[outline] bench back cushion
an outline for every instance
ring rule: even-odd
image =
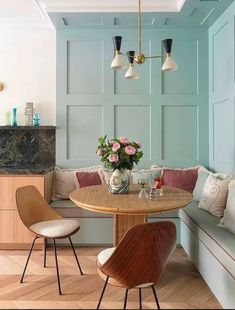
[[[84,187],[97,185],[101,185],[102,183],[99,173],[97,171],[95,172],[76,172],[76,175],[79,185],[80,188]]]
[[[191,192],[193,192],[198,176],[198,168],[186,169],[175,169],[165,168],[164,170],[163,177],[163,181],[165,186],[171,186],[175,187]]]

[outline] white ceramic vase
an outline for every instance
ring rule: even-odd
[[[124,194],[128,193],[129,189],[129,171],[126,169],[119,170],[121,169],[119,169],[115,169],[110,179],[109,189],[111,193],[116,194]]]

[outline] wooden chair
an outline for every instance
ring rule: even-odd
[[[162,222],[148,223],[132,227],[125,235],[116,248],[110,248],[103,251],[97,256],[97,269],[98,273],[105,281],[104,285],[97,307],[99,309],[107,284],[108,283],[126,288],[124,307],[126,309],[128,294],[128,290],[132,288],[137,288],[139,291],[139,299],[140,309],[142,309],[141,293],[141,289],[147,287],[151,287],[153,292],[158,310],[160,307],[154,285],[157,284],[163,272],[168,261],[174,252],[176,245],[176,228],[173,222],[167,221]]]
[[[23,223],[35,236],[31,246],[27,260],[24,269],[20,282],[22,284],[24,277],[31,254],[35,243],[36,239],[41,238],[45,238],[44,257],[44,267],[46,267],[46,242],[48,238],[53,240],[58,286],[60,296],[61,294],[61,289],[59,272],[57,255],[56,242],[55,240],[58,239],[68,238],[74,254],[80,272],[82,276],[83,273],[78,259],[71,239],[71,236],[77,232],[80,228],[79,221],[74,219],[72,220],[67,219],[63,219],[58,213],[54,211],[40,193],[35,186],[23,186],[25,187],[18,188],[16,192],[16,202],[19,215]]]

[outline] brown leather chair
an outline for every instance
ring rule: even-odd
[[[175,250],[176,244],[176,228],[173,222],[167,221],[159,222],[137,225],[131,228],[125,235],[116,248],[110,248],[103,251],[97,256],[97,269],[98,273],[105,281],[104,285],[97,307],[99,309],[107,283],[109,283],[126,288],[124,307],[126,309],[128,290],[134,288],[139,289],[139,297],[140,309],[142,309],[141,294],[141,289],[147,287],[151,287],[153,292],[158,309],[160,309],[160,307],[154,285],[157,284],[164,270],[167,263]]]
[[[57,277],[59,293],[61,296],[61,289],[57,256],[56,241],[54,240],[58,239],[69,238],[70,243],[77,263],[80,271],[81,275],[83,275],[71,238],[71,236],[77,232],[80,228],[79,221],[75,219],[63,219],[58,213],[54,211],[40,193],[35,186],[23,186],[25,187],[18,188],[16,192],[16,202],[19,215],[24,225],[35,235],[24,269],[20,282],[22,284],[27,267],[35,242],[39,238],[45,238],[44,257],[44,267],[46,267],[46,243],[47,239],[52,239],[54,244],[55,261],[56,265]]]

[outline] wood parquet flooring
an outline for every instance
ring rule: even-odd
[[[54,254],[53,249],[48,249],[48,267],[43,269],[43,255],[42,251],[36,250],[33,252],[23,284],[18,283],[26,260],[27,251],[0,251],[0,309],[95,309],[104,283],[96,273],[96,256],[104,248],[98,247],[82,247],[77,249],[81,265],[85,274],[84,276],[80,276],[74,257],[70,248],[60,248],[58,252],[59,265],[61,278],[61,283],[63,295],[58,296],[55,268]],[[222,309],[217,300],[187,256],[182,248],[177,248],[157,288],[158,295],[160,303],[162,309]],[[125,290],[108,284],[101,306],[102,309],[122,309]],[[143,309],[156,309],[151,289],[144,289],[142,295]],[[133,289],[129,291],[129,295],[127,309],[138,309],[138,291]]]

